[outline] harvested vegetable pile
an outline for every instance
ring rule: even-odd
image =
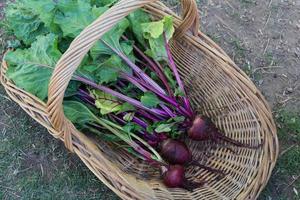
[[[138,159],[144,160],[161,172],[163,181],[167,187],[179,187],[192,190],[205,182],[191,182],[186,179],[185,174],[186,167],[193,165],[218,174],[222,177],[226,175],[224,172],[202,165],[194,159],[189,148],[184,142],[185,137],[198,141],[205,141],[210,140],[217,142],[221,140],[237,146],[248,148],[257,148],[261,147],[241,143],[225,136],[213,123],[210,119],[193,111],[183,82],[180,77],[170,49],[169,43],[174,33],[173,20],[172,16],[165,16],[161,21],[153,21],[149,15],[141,10],[137,10],[115,26],[112,30],[105,34],[89,52],[72,78],[65,96],[64,105],[65,114],[72,123],[84,133],[93,133],[102,140],[110,142],[119,147],[123,148]],[[49,81],[56,63],[76,36],[86,27],[114,4],[116,0],[64,0],[60,1],[46,0],[42,1],[28,0],[23,0],[15,3],[11,3],[6,10],[8,28],[12,31],[18,40],[12,43],[15,50],[7,53],[5,59],[9,65],[7,76],[19,87],[38,97],[43,101],[47,101]]]

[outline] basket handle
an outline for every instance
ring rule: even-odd
[[[137,9],[154,2],[158,0],[121,0],[97,19],[90,25],[83,30],[71,44],[67,51],[62,56],[56,65],[49,84],[47,108],[49,114],[49,118],[54,128],[61,133],[54,137],[64,138],[66,147],[72,151],[72,132],[76,130],[70,121],[66,119],[63,110],[63,101],[65,92],[72,76],[81,62],[83,58],[98,40],[115,25],[130,13]],[[180,37],[192,26],[195,34],[199,27],[199,23],[197,7],[195,0],[182,0],[183,14],[184,19],[182,24],[177,28],[176,37]]]
[[[194,0],[181,0],[182,4],[182,16],[183,20],[181,24],[178,26],[174,35],[174,37],[178,39],[181,38],[190,28],[192,31],[193,35],[197,36],[198,33],[200,28],[200,15],[198,14],[198,10],[196,1]]]

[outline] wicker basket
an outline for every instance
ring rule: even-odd
[[[47,104],[16,86],[5,76],[8,66],[4,61],[1,70],[1,81],[9,96],[15,101],[33,118],[46,128],[55,137],[61,139],[69,150],[76,153],[91,171],[104,183],[122,199],[176,199],[180,200],[197,199],[252,199],[256,199],[266,184],[274,167],[278,153],[278,142],[276,134],[276,128],[268,105],[264,98],[247,76],[233,62],[220,47],[199,30],[199,19],[197,6],[194,0],[182,0],[183,19],[179,17],[163,4],[154,0],[122,0],[109,10],[84,30],[73,42],[57,64],[49,85],[49,98]],[[77,130],[72,123],[64,117],[62,103],[64,94],[72,75],[81,62],[84,56],[100,37],[131,12],[141,7],[156,19],[161,18],[166,15],[173,15],[175,19],[176,34],[171,43],[172,52],[186,85],[195,110],[212,118],[216,124],[227,136],[246,143],[255,144],[263,142],[263,148],[255,150],[235,147],[235,154],[223,145],[213,145],[208,142],[197,142],[187,141],[192,150],[194,157],[200,159],[204,164],[223,170],[228,173],[227,177],[218,180],[215,175],[199,168],[189,168],[187,173],[190,180],[208,180],[208,184],[191,192],[181,189],[168,189],[160,181],[159,174],[145,163],[122,151],[113,149],[109,144],[89,138]]]

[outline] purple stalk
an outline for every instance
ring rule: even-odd
[[[152,116],[151,114],[146,112],[147,111],[141,110],[137,110],[137,112],[139,115],[144,117],[154,122],[157,122],[161,120],[165,120],[157,115]]]
[[[127,57],[121,52],[120,52],[114,48],[106,42],[102,40],[101,41],[107,46],[121,58],[128,66],[132,68],[134,72],[140,76],[143,80],[156,90],[163,94],[166,94],[164,90],[154,81],[142,70],[136,65]]]
[[[144,52],[135,45],[133,45],[134,50],[149,64],[152,71],[156,72],[156,73],[159,77],[166,88],[170,96],[173,96],[173,93],[169,84],[164,73],[163,73],[162,69],[158,63],[156,63],[149,58],[149,57],[144,54]],[[127,42],[128,40],[128,38],[124,36],[122,36]]]
[[[89,100],[88,98],[84,97],[81,96],[80,99],[91,105],[95,105],[95,102]]]
[[[170,117],[173,117],[171,118],[178,116],[172,112],[167,106],[162,103],[160,104],[159,104],[161,108],[167,112]]]
[[[78,94],[90,100],[91,101],[95,101],[95,99],[88,93],[90,92],[85,91],[87,90],[79,89],[78,92]]]
[[[159,138],[153,134],[151,134],[145,131],[138,131],[141,136],[148,140],[149,140],[157,142],[161,139]],[[124,125],[127,123],[126,121],[119,117],[115,115],[111,115],[116,121]]]
[[[190,113],[184,108],[177,103],[176,100],[173,99],[169,97],[154,90],[155,91],[151,91],[153,92],[162,99],[173,106],[178,109],[179,114],[184,115],[189,117],[190,115]],[[144,86],[146,88],[150,90],[152,89],[150,88],[149,87],[149,86],[142,82],[139,83]],[[176,116],[172,111],[168,110],[167,112],[172,113],[172,117],[176,117]]]
[[[138,144],[132,140],[129,141],[125,138],[117,131],[108,124],[105,123],[105,121],[101,122],[101,124],[95,124],[97,123],[90,124],[93,126],[102,129],[101,125],[102,126],[107,129],[113,133],[125,142],[130,146],[137,152],[142,155],[146,160],[151,159],[152,161],[152,154],[145,150]],[[97,122],[100,123],[100,122],[101,121]]]
[[[169,114],[164,111],[160,109],[151,109],[145,106],[140,102],[132,98],[126,96],[107,87],[100,85],[97,84],[89,80],[82,77],[76,76],[74,76],[75,79],[90,86],[100,90],[113,96],[117,97],[117,98],[129,103],[136,107],[147,111],[152,113],[156,115],[159,115],[163,117],[169,117]]]
[[[90,96],[87,92],[81,89],[80,88],[77,94],[78,95],[80,99],[93,106],[95,106],[95,99]]]
[[[127,63],[127,65],[133,69],[147,84],[149,90],[155,93],[159,96],[166,95],[165,91],[154,81],[143,71],[128,58],[121,52],[120,52],[111,46],[106,42],[102,40],[102,42],[106,45],[113,51],[123,60]],[[191,114],[191,110],[190,108],[187,112],[185,109],[178,108],[185,113],[184,115],[191,117],[194,116]],[[172,102],[175,107],[179,107],[178,103],[177,102],[173,100]],[[169,110],[168,109],[167,114],[171,114],[173,112]],[[168,98],[169,104],[170,102],[171,98],[168,97]],[[171,115],[171,117],[175,117],[177,115]],[[182,87],[183,85],[181,81]],[[166,107],[163,108],[166,109]],[[145,88],[145,83],[144,86]]]
[[[119,80],[118,83],[119,83],[121,87],[126,87],[126,85],[123,81]]]
[[[95,106],[95,99],[93,97],[92,98],[88,92],[82,89],[79,89],[78,94],[82,100],[83,100],[93,106]],[[165,118],[158,119],[157,116],[158,118],[157,114],[155,117],[148,113],[143,110],[137,110],[136,113],[143,117],[144,117],[152,121],[152,122],[156,122],[160,120],[162,120]],[[143,126],[147,128],[147,123],[146,125],[144,121],[143,123]],[[142,120],[135,116],[134,118],[137,119],[141,120],[142,122]]]
[[[140,126],[145,129],[148,127],[148,124],[139,118],[135,116],[134,116],[132,120],[132,121]],[[127,113],[125,112],[120,114],[122,115],[120,116],[124,117]]]
[[[130,76],[130,75],[123,72],[121,74],[120,72],[120,77],[128,81],[137,87],[144,92],[148,91],[147,90],[147,89],[142,86],[139,82],[139,80],[138,80],[134,77]]]
[[[80,89],[79,88],[78,96],[79,94],[80,98],[93,106],[96,107],[95,104],[95,99],[92,97],[91,97],[89,93],[84,90]],[[146,129],[148,125],[148,124],[141,119],[135,116],[133,116],[133,122],[134,122],[139,125],[143,128]],[[122,115],[123,118],[127,113],[125,112],[120,114]]]
[[[121,73],[121,77],[125,79],[130,82],[137,87],[142,91],[145,92],[149,91],[144,86],[148,87],[150,86],[146,85],[138,79],[129,75],[125,73]],[[170,117],[176,117],[176,113],[175,115],[167,106],[162,103],[160,105],[163,110],[165,110],[165,112],[169,114]],[[176,106],[178,104],[175,101],[164,95],[158,92],[154,91],[157,95],[160,95],[172,102],[172,104]]]
[[[166,51],[167,53],[170,66],[175,76],[177,82],[180,88],[184,93],[185,97],[183,97],[184,102],[185,106],[188,110],[191,118],[192,116],[193,118],[193,114],[194,115],[191,108],[190,103],[186,96],[186,93],[183,82],[182,82],[179,74],[175,63],[173,58],[169,44],[166,37],[166,35],[164,32],[164,38]]]

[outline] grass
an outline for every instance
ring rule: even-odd
[[[266,188],[262,194],[259,200],[299,200],[300,198],[300,147],[300,117],[299,113],[292,113],[285,111],[280,111],[276,118],[279,127],[278,131],[278,135],[281,147],[281,152],[276,166],[273,172],[273,174]]]
[[[115,195],[94,176],[82,163],[75,155],[68,153],[61,142],[57,141],[28,116],[14,103],[5,96],[2,87],[0,89],[0,108],[1,112],[0,121],[0,199],[6,200],[23,199],[41,199],[45,200],[50,199],[105,199],[109,200],[118,199]]]

